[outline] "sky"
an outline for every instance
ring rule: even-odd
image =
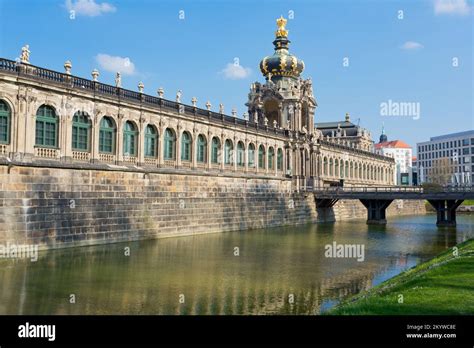
[[[145,93],[155,95],[158,88],[163,87],[167,99],[174,100],[178,90],[182,91],[182,102],[191,104],[191,97],[197,97],[199,106],[204,108],[207,100],[211,102],[213,110],[218,110],[219,103],[223,103],[227,114],[235,107],[240,118],[246,110],[245,105],[251,82],[265,80],[259,69],[260,60],[272,53],[276,27],[275,19],[282,15],[288,19],[290,52],[305,62],[304,78],[312,78],[315,97],[318,104],[314,122],[340,121],[348,111],[353,122],[369,129],[377,143],[383,124],[389,140],[401,139],[412,146],[433,136],[474,129],[473,92],[473,3],[469,0],[410,0],[406,1],[348,0],[294,0],[290,1],[224,0],[154,0],[0,0],[0,57],[14,60],[20,56],[22,46],[29,43],[31,64],[63,72],[64,61],[71,60],[73,75],[89,78],[94,67],[100,71],[99,81],[113,85],[116,70],[122,72],[122,87],[136,91],[140,80],[145,84]]]

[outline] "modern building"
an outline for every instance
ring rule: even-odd
[[[412,147],[400,140],[388,141],[384,128],[382,128],[382,133],[379,139],[379,143],[375,144],[375,152],[381,155],[392,157],[395,161],[396,168],[393,181],[398,185],[413,185],[412,158]]]
[[[431,137],[429,141],[417,143],[417,163],[420,182],[459,185],[471,185],[474,181],[474,130],[466,131]]]
[[[418,157],[414,156],[412,158],[412,184],[416,186],[417,185],[419,185],[418,173],[417,162],[417,158]]]

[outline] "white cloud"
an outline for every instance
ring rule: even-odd
[[[95,0],[77,0],[74,2],[71,0],[66,0],[65,5],[69,12],[73,11],[76,16],[82,15],[92,17],[99,16],[106,13],[116,12],[116,7],[106,2],[96,3]]]
[[[436,15],[446,14],[457,15],[467,15],[471,12],[471,8],[466,0],[435,0],[434,5],[434,11]]]
[[[229,62],[226,66],[220,73],[223,74],[226,79],[233,79],[231,80],[243,79],[247,78],[250,74],[251,73],[251,69],[250,68],[246,68],[238,64],[230,63]]]
[[[401,46],[400,47],[401,49],[406,50],[415,50],[422,49],[424,46],[421,44],[417,42],[411,41],[407,41]]]
[[[135,66],[128,57],[113,56],[106,54],[99,53],[95,58],[101,68],[107,71],[115,73],[120,72],[124,75],[133,75],[135,72]]]

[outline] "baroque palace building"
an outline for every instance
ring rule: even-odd
[[[393,185],[395,165],[393,159],[374,153],[370,132],[352,123],[347,113],[344,121],[314,124],[316,105],[311,79],[301,79],[304,62],[290,53],[286,19],[278,18],[274,54],[261,60],[260,67],[266,83],[255,82],[251,86],[247,101],[248,111],[241,119],[233,111],[231,116],[225,114],[223,105],[219,105],[219,112],[211,111],[211,104],[207,101],[205,110],[198,107],[194,97],[189,105],[182,103],[179,91],[174,102],[163,98],[163,89],[158,90],[158,96],[143,94],[143,83],[138,84],[138,92],[121,88],[119,72],[114,86],[98,82],[99,71],[93,70],[91,80],[71,75],[71,62],[65,62],[65,74],[31,65],[29,46],[23,47],[20,61],[0,59],[0,155],[9,161],[25,163],[42,163],[46,165],[52,161],[80,166],[86,164],[106,164],[111,168],[142,168],[149,171],[184,171],[191,174],[197,172],[213,175],[243,176],[269,178],[291,178],[293,188],[297,190],[319,186],[345,185]]]

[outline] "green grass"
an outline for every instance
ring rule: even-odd
[[[335,315],[395,315],[436,314],[440,315],[459,314],[474,314],[474,238],[457,246],[459,254],[456,258],[453,254],[453,248],[449,249],[433,259],[410,269],[365,292],[361,293],[346,300],[331,310],[326,314]],[[399,295],[403,295],[403,303],[399,303]]]
[[[474,200],[464,200],[462,204],[463,205],[474,205]]]

